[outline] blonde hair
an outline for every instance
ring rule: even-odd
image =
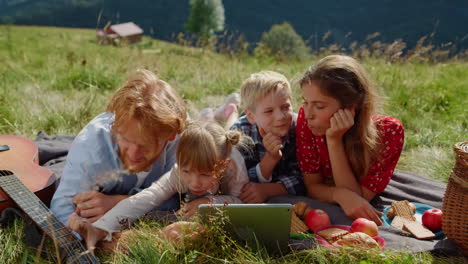
[[[367,175],[372,159],[380,158],[377,155],[380,142],[378,142],[379,136],[371,116],[376,114],[379,109],[379,97],[376,89],[362,66],[354,59],[348,56],[338,55],[330,55],[320,60],[306,71],[299,82],[301,88],[305,85],[312,83],[316,84],[324,95],[332,97],[339,101],[342,108],[355,107],[355,123],[353,127],[345,133],[344,140],[345,150],[353,171],[358,179]]]
[[[218,161],[225,160],[230,157],[233,146],[241,146],[246,144],[246,138],[241,132],[234,130],[224,130],[218,123],[212,122],[204,122],[198,121],[196,122],[190,123],[180,137],[179,144],[176,153],[176,157],[179,168],[184,167],[201,172],[213,171]]]
[[[291,99],[291,89],[290,84],[287,78],[283,75],[279,73],[272,71],[262,71],[257,73],[251,74],[249,78],[244,81],[241,87],[242,109],[248,109],[254,112],[256,105],[256,103],[272,92],[276,93],[280,91],[285,91]]]
[[[153,142],[156,135],[161,138],[166,138],[181,133],[184,129],[187,116],[185,104],[172,87],[167,83],[161,80],[153,73],[147,70],[140,69],[134,72],[123,86],[115,93],[107,107],[107,111],[115,114],[115,118],[112,129],[112,133],[114,136],[120,131],[125,129],[127,122],[133,119],[138,121],[140,133],[146,142]]]

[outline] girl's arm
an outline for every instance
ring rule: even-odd
[[[376,126],[379,131],[380,139],[382,144],[379,150],[379,159],[372,162],[366,176],[357,181],[352,172],[343,147],[342,141],[337,141],[332,138],[327,141],[331,163],[336,186],[345,187],[355,192],[368,201],[369,201],[378,193],[382,192],[388,184],[392,176],[402,151],[404,142],[404,128],[402,124],[397,118],[381,116],[374,120]]]
[[[327,137],[327,145],[329,153],[330,161],[333,177],[336,187],[346,188],[354,192],[363,197],[368,201],[372,199],[375,193],[372,194],[357,181],[355,176],[351,168],[349,161],[345,152],[344,145],[342,139],[335,139]]]
[[[326,132],[327,145],[328,149],[333,177],[336,187],[341,188],[346,188],[356,193],[360,196],[363,196],[363,189],[353,173],[346,153],[344,148],[343,139],[344,134],[354,125],[354,111],[347,109],[340,109],[330,118],[330,127]]]
[[[342,136],[348,129],[354,125],[353,113],[348,110],[348,114],[351,114],[347,124],[342,127],[337,126],[336,120],[331,120],[332,127],[327,132],[327,143],[334,142],[334,138],[338,138],[340,151],[336,151],[333,146],[328,146],[330,158],[332,162],[332,171],[337,187],[333,187],[323,184],[323,180],[319,172],[319,160],[317,144],[310,130],[308,129],[304,114],[304,110],[302,106],[299,111],[296,130],[297,156],[298,163],[304,177],[304,181],[307,191],[307,195],[318,200],[334,203],[339,203],[334,194],[338,197],[346,196],[346,192],[342,190],[348,188],[346,180],[350,179],[353,187],[363,196],[366,200],[370,200],[376,194],[361,186],[355,179],[350,167],[349,163],[342,144]],[[335,177],[338,175],[346,177]],[[342,121],[337,124],[342,124]],[[344,166],[339,165],[344,164]]]
[[[335,203],[338,202],[334,200],[333,196],[333,192],[335,188],[327,185],[323,183],[322,177],[319,173],[315,173],[313,174],[304,174],[304,182],[306,186],[307,193],[307,197],[308,196],[314,199],[330,203]]]
[[[322,176],[318,173],[314,174],[304,174],[304,182],[306,186],[308,196],[315,199],[326,202],[339,204],[347,216],[354,219],[362,217],[374,221],[377,225],[381,225],[382,223],[379,217],[379,213],[371,206],[369,202],[358,194],[352,191],[347,188],[335,186],[329,186],[323,183]]]
[[[181,188],[178,185],[178,179],[176,166],[174,166],[172,170],[163,175],[158,181],[154,182],[151,186],[136,194],[128,198],[121,201],[113,208],[97,221],[93,223],[94,227],[107,231],[108,233],[106,240],[111,239],[111,235],[113,232],[117,232],[121,230],[121,221],[134,221],[162,203],[169,198]]]

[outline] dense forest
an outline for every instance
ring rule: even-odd
[[[254,43],[260,39],[262,32],[269,30],[272,25],[288,21],[313,49],[334,43],[347,47],[352,41],[365,42],[368,35],[378,32],[374,41],[391,42],[400,38],[411,46],[424,35],[428,36],[427,41],[439,47],[454,46],[464,49],[468,48],[468,1],[464,0],[356,0],[352,1],[346,0],[325,1],[311,0],[254,0],[250,1],[224,0],[226,23],[225,28],[228,33],[243,33],[249,42]],[[60,26],[64,27],[80,27],[89,28],[102,27],[109,21],[115,23],[133,21],[144,29],[146,35],[165,40],[173,40],[178,32],[183,32],[190,8],[189,0],[136,0],[132,1],[120,0],[0,0],[0,22],[4,24]]]

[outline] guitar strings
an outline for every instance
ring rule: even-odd
[[[40,205],[47,210],[50,218],[53,222],[62,226],[63,230],[67,230],[69,234],[68,236],[72,236],[75,240],[77,239],[74,234],[57,219],[52,213],[48,207],[43,204],[41,200],[33,193],[28,191],[26,194],[27,196],[29,193],[30,198],[38,200]],[[62,248],[65,247],[66,251],[71,252],[75,249],[77,249],[76,246],[78,244],[78,250],[82,252],[88,251],[81,243],[81,242],[69,244],[65,242],[58,244],[62,244]],[[18,160],[22,160],[22,157],[13,149],[8,153]],[[17,176],[12,173],[12,176],[14,176],[20,184],[20,186],[22,185],[29,191],[29,189],[21,182]],[[39,152],[36,152],[31,162],[34,162],[38,156]],[[39,179],[39,172],[33,170],[34,176]],[[94,263],[93,259],[86,254],[85,257],[89,259],[92,263]],[[56,239],[53,233],[51,233],[51,238],[55,241]],[[43,231],[47,233],[45,229],[44,229],[35,221],[39,225]],[[34,221],[33,217],[29,216],[33,219]],[[56,231],[52,229],[53,232]],[[73,244],[75,245],[74,248]],[[3,176],[5,175],[0,175]]]
[[[39,201],[39,205],[45,209],[49,215],[49,219],[50,219],[57,224],[61,225],[64,230],[68,231],[69,235],[73,237],[78,243],[72,243],[73,244],[78,244],[79,250],[82,252],[86,252],[87,250],[77,239],[71,231],[66,227],[55,217],[47,206],[33,193],[20,181],[18,177],[11,172],[7,171],[0,170],[0,177],[7,176],[11,176],[14,182],[15,178],[20,187],[22,184],[27,191],[25,195],[29,195],[31,199]],[[8,152],[8,154],[13,155],[18,161],[23,159],[18,153],[14,151],[10,148],[11,151]],[[64,242],[63,244],[67,252],[73,252],[72,250],[77,248],[69,248],[74,246]],[[92,257],[88,256],[91,254],[86,254],[85,257],[88,258],[91,263],[98,263],[94,256]],[[47,233],[45,229],[30,215],[26,211],[25,213],[29,215],[33,221],[37,223],[42,230]],[[31,162],[34,162],[35,159],[38,158],[38,152],[36,152]],[[40,172],[33,171],[34,175],[37,179]],[[55,241],[53,234],[50,234],[52,239]],[[80,263],[81,263],[81,258],[79,259]],[[56,231],[52,229],[52,232]]]
[[[0,170],[0,177],[9,177],[11,181],[7,182],[2,178],[1,182],[2,182],[1,186],[7,194],[13,193],[15,187],[21,187],[15,189],[27,189],[28,191],[22,193],[26,196],[29,196],[29,204],[31,200],[35,202],[40,206],[37,209],[41,208],[46,211],[45,219],[48,219],[49,224],[52,226],[51,230],[47,230],[47,226],[43,227],[37,218],[39,215],[29,212],[25,212],[43,231],[49,234],[54,241],[56,243],[70,253],[73,253],[73,257],[68,254],[68,258],[72,258],[75,256],[80,263],[98,263],[96,258],[92,255],[90,251],[84,248],[83,246],[71,232],[68,228],[67,228],[53,215],[48,207],[19,180],[12,172],[4,170]],[[71,236],[76,240],[69,244],[64,241],[60,242],[65,236]],[[63,230],[63,235],[57,238],[54,233],[58,229]],[[81,256],[87,258],[89,262],[82,262]],[[79,249],[81,253],[77,255],[73,250]],[[19,203],[24,203],[24,201],[20,199]],[[27,207],[27,200],[25,207]],[[15,202],[20,206],[17,201]],[[22,192],[17,192],[21,194]]]
[[[52,220],[52,224],[53,228],[55,224],[63,225],[62,230],[68,230],[69,236],[73,236],[76,240],[77,239],[70,231],[67,227],[66,227],[51,213],[50,209],[46,206],[42,202],[36,195],[31,192],[24,193],[30,197],[28,198],[39,201],[39,205],[47,210],[49,217],[47,218]],[[73,243],[75,247],[69,243],[57,241],[59,245],[61,245],[65,250],[69,252],[73,252],[73,249],[77,249],[76,246],[78,244],[78,249],[82,252],[87,251],[85,247],[78,241],[78,243]],[[18,177],[11,172],[9,173],[6,171],[0,171],[0,177],[7,176],[11,176],[13,180],[16,179],[20,186],[22,185],[29,191],[29,189],[20,181]],[[18,160],[21,160],[22,158],[19,153],[15,152],[13,147],[8,153]],[[25,212],[27,214],[36,222],[43,231],[47,233],[44,227],[43,227],[35,220],[33,216]],[[53,233],[56,231],[52,228],[50,235],[53,241],[57,240]],[[38,178],[39,172],[33,170],[34,175],[31,176]],[[36,152],[31,162],[34,162],[38,156],[38,152]],[[85,257],[89,259],[92,263],[96,262],[87,255],[86,253]]]

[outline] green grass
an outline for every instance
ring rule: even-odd
[[[0,26],[0,134],[15,134],[34,139],[39,130],[43,130],[50,135],[76,135],[94,116],[103,111],[111,95],[125,79],[127,73],[137,68],[144,68],[157,72],[161,79],[168,81],[187,100],[191,116],[196,117],[199,109],[219,105],[226,95],[238,90],[242,81],[254,72],[267,69],[277,71],[294,80],[321,55],[301,62],[295,61],[278,62],[270,58],[257,58],[250,56],[235,57],[216,54],[208,51],[145,38],[137,46],[125,47],[101,46],[97,44],[93,30],[34,27]],[[399,118],[405,126],[405,147],[397,168],[412,171],[446,182],[454,162],[452,147],[454,143],[467,140],[466,101],[468,90],[468,62],[454,60],[442,63],[390,63],[380,58],[365,58],[362,62],[381,89],[386,99],[385,113]],[[418,263],[445,262],[443,258],[435,258],[428,254],[410,254],[403,252],[368,252],[356,251],[333,253],[320,249],[296,252],[279,258],[239,248],[219,238],[213,240],[219,248],[202,246],[184,250],[172,248],[152,237],[151,232],[153,227],[141,226],[142,234],[131,246],[130,254],[117,253],[103,256],[106,261],[120,263],[148,262],[163,263],[201,263],[205,262],[252,263]],[[35,258],[35,252],[27,251],[22,241],[20,224],[15,224],[13,228],[0,229],[0,246],[4,249],[0,256],[0,263],[48,261]],[[300,106],[300,90],[294,86],[295,110]],[[235,248],[223,249],[223,243],[227,243]],[[450,258],[446,263],[459,260]]]

